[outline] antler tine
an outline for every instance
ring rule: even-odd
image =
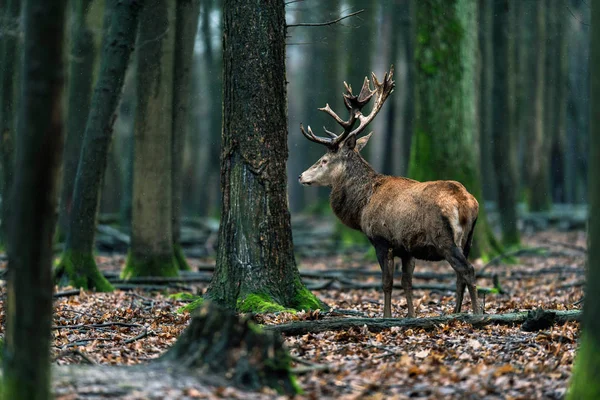
[[[335,119],[336,122],[341,125],[344,129],[348,129],[354,123],[354,119],[351,114],[350,120],[346,121],[342,120],[330,107],[328,103],[327,103],[325,107],[321,108],[318,109],[328,114]]]
[[[373,84],[375,88],[372,92],[369,87],[370,94],[369,99],[374,95],[376,95],[373,107],[369,114],[365,116],[360,111],[358,114],[359,126],[351,132],[348,136],[352,135],[356,135],[363,131],[368,124],[373,120],[382,107],[386,99],[393,91],[395,84],[393,80],[393,65],[385,75],[382,83],[378,81],[374,73],[372,73]]]
[[[358,102],[361,107],[368,103],[373,95],[375,94],[376,90],[371,90],[369,80],[366,76],[363,83],[363,85],[357,99]]]
[[[314,134],[310,126],[307,127],[308,132],[304,129],[303,125],[301,122],[300,127],[302,133],[307,139],[316,143],[331,147],[332,143],[332,139],[324,138],[319,137]]]
[[[332,138],[335,139],[339,136],[333,132],[329,131],[324,125],[323,127],[324,131]]]

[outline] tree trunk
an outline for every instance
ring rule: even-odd
[[[552,82],[547,81],[550,76],[548,71],[552,60],[548,46],[547,24],[551,19],[546,15],[552,13],[554,9],[553,2],[541,0],[537,2],[536,43],[537,52],[535,86],[536,87],[534,100],[535,108],[535,131],[529,153],[531,157],[531,169],[529,183],[529,206],[532,211],[545,211],[551,207],[549,180],[549,140],[550,130],[547,123],[552,112],[550,106],[549,96],[553,96],[552,90]]]
[[[286,188],[287,132],[287,109],[285,83],[285,13],[283,0],[225,0],[224,5],[224,124],[221,157],[222,209],[216,269],[206,296],[229,308],[236,308],[241,311],[274,311],[286,308],[305,309],[323,308],[323,304],[302,285],[295,263]]]
[[[94,288],[98,291],[112,291],[112,285],[99,273],[93,256],[97,209],[100,190],[106,165],[116,111],[121,93],[129,59],[135,41],[138,17],[141,2],[137,0],[107,0],[105,19],[106,35],[103,45],[100,74],[94,91],[91,110],[86,126],[80,161],[74,186],[73,203],[67,234],[67,240],[63,256],[55,275],[60,284],[73,286],[79,288],[90,289]]]
[[[0,192],[2,208],[0,210],[0,248],[6,244],[7,235],[5,222],[10,215],[8,198],[13,179],[14,170],[15,116],[15,107],[17,95],[17,91],[14,83],[16,79],[16,70],[15,66],[19,65],[17,54],[17,46],[19,34],[19,26],[20,0],[5,0],[6,5],[2,10],[0,15],[4,22],[0,32],[0,144],[0,169],[2,170]]]
[[[492,101],[493,79],[495,66],[494,59],[493,34],[493,8],[494,0],[480,0],[480,21],[479,26],[480,48],[481,57],[480,63],[480,162],[482,186],[482,196],[484,200],[497,200],[497,191],[496,176],[494,171],[492,143],[493,111]]]
[[[174,257],[172,229],[172,159],[173,73],[176,3],[170,0],[149,0],[141,11],[138,41],[138,57],[137,86],[138,98],[135,129],[132,224],[132,241],[127,263],[122,274],[124,278],[140,276],[178,276],[178,267]]]
[[[553,63],[555,81],[554,83],[556,94],[552,99],[554,111],[553,116],[551,145],[550,156],[551,156],[550,163],[552,194],[552,201],[556,203],[566,203],[567,201],[566,161],[567,146],[566,129],[566,117],[567,95],[566,89],[568,70],[566,25],[567,19],[563,18],[559,6],[555,11],[555,31]]]
[[[183,179],[183,156],[185,140],[189,125],[188,120],[190,85],[194,45],[198,24],[200,0],[178,0],[176,7],[176,21],[174,67],[172,150],[172,227],[174,255],[180,270],[190,270],[180,245],[180,238],[182,207]]]
[[[57,177],[62,155],[63,139],[62,115],[63,67],[63,26],[65,19],[65,1],[30,0],[25,2],[23,16],[24,32],[21,94],[19,113],[15,175],[11,197],[11,214],[8,227],[10,236],[8,271],[9,271],[2,393],[4,399],[50,399],[50,332],[52,317],[52,280],[53,238],[56,220],[55,213],[57,194]]]
[[[600,382],[597,378],[600,371],[600,293],[597,289],[600,284],[600,179],[589,179],[589,196],[588,259],[586,273],[586,293],[582,323],[583,329],[579,348],[574,366],[570,389],[566,398],[574,400],[590,400],[600,398]],[[589,177],[593,176],[600,168],[600,3],[591,1],[591,41],[590,48],[591,94],[590,143],[589,158],[590,162]]]
[[[416,2],[416,35],[415,58],[416,63],[415,80],[415,130],[411,151],[409,174],[412,178],[423,181],[442,179],[452,179],[460,181],[481,203],[472,251],[473,256],[485,256],[499,249],[487,221],[481,195],[481,185],[478,170],[478,141],[476,118],[476,76],[477,32],[476,27],[478,3],[468,0],[426,0]]]
[[[60,237],[66,235],[72,208],[73,193],[78,166],[90,105],[95,57],[94,35],[87,22],[93,0],[71,0],[70,27],[70,45],[68,95],[68,99],[64,156],[58,225],[58,233]]]
[[[531,146],[536,127],[535,100],[536,87],[537,47],[535,43],[536,15],[536,2],[518,2],[519,10],[516,30],[518,38],[515,43],[517,54],[517,63],[516,92],[518,112],[516,127],[518,138],[518,152],[520,181],[519,186],[519,196],[522,200],[524,190],[526,193],[531,178],[530,163]]]
[[[517,224],[517,197],[518,189],[515,121],[514,52],[514,37],[512,37],[515,28],[511,14],[514,10],[509,11],[509,7],[515,7],[514,3],[509,4],[509,0],[495,0],[493,4],[493,38],[495,59],[494,64],[494,78],[492,86],[492,116],[493,120],[492,131],[493,147],[492,156],[496,179],[497,187],[496,193],[502,231],[503,244],[509,246],[519,244],[520,240]]]

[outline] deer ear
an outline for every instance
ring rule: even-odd
[[[368,142],[373,132],[372,132],[367,135],[360,138],[361,139],[356,140],[356,151],[360,152]]]
[[[353,150],[355,147],[357,143],[356,135],[350,135],[344,142],[344,146],[351,150]]]

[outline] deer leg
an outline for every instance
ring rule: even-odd
[[[459,312],[461,307],[462,299],[464,291],[464,285],[468,288],[471,299],[473,312],[475,314],[481,314],[482,312],[479,307],[475,282],[475,274],[474,267],[468,262],[460,248],[454,246],[449,254],[446,258],[457,274],[457,293],[456,297],[457,303],[455,307],[455,312]]]
[[[466,286],[466,284],[461,274],[457,273],[456,288],[456,303],[454,311],[455,314],[461,312],[461,310],[463,299],[464,293]]]
[[[376,255],[382,271],[382,286],[384,294],[384,318],[391,318],[391,295],[393,286],[394,260],[393,249],[386,246],[376,246]]]
[[[413,302],[412,285],[412,280],[415,263],[414,258],[410,257],[402,257],[402,274],[401,281],[403,289],[404,290],[407,302],[408,314],[407,313],[408,318],[414,318],[415,314]]]

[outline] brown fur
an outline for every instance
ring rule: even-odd
[[[414,267],[414,258],[433,261],[447,260],[457,273],[457,302],[455,311],[460,312],[465,285],[469,290],[475,312],[479,313],[474,284],[474,269],[466,260],[479,207],[478,202],[461,183],[454,181],[438,181],[420,182],[402,177],[386,176],[375,172],[354,147],[342,144],[339,149],[331,150],[312,167],[300,176],[300,181],[305,184],[312,184],[311,177],[315,175],[317,184],[331,186],[330,204],[335,214],[346,226],[363,232],[374,245],[382,269],[385,300],[384,317],[391,316],[390,301],[393,279],[394,257],[400,257],[403,264],[402,284],[406,293],[410,317],[414,316],[412,301],[412,271]]]

